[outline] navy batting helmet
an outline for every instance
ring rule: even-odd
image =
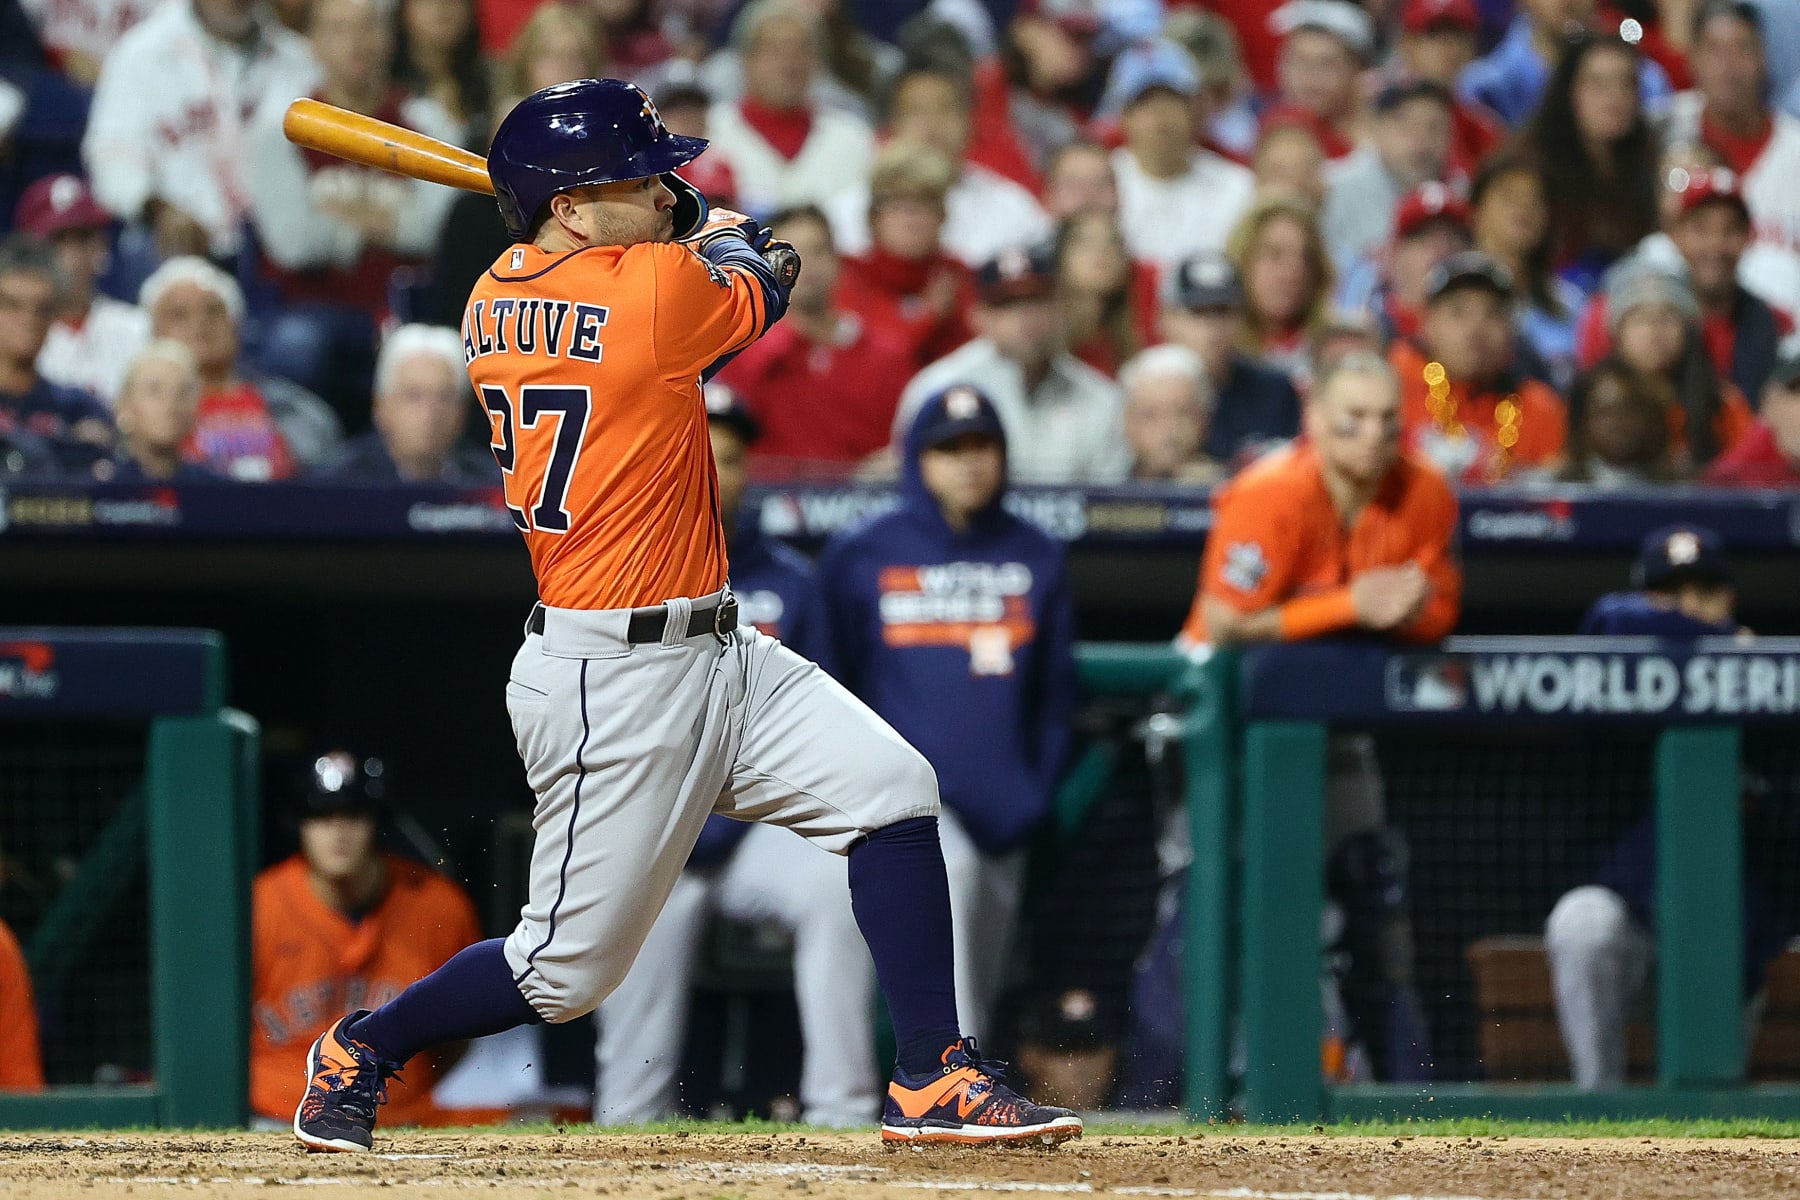
[[[554,85],[527,96],[505,118],[492,141],[487,164],[509,237],[522,241],[551,196],[571,188],[657,176],[676,193],[675,237],[690,236],[705,222],[706,203],[700,192],[672,173],[705,151],[707,139],[675,135],[666,128],[649,96],[634,84],[612,79],[585,79]]]

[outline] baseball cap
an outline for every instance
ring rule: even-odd
[[[1502,266],[1484,253],[1471,250],[1451,255],[1436,267],[1426,279],[1427,303],[1434,303],[1448,293],[1469,288],[1483,288],[1508,299],[1512,297],[1514,285],[1511,274]]]
[[[996,409],[984,393],[972,385],[960,384],[947,387],[927,397],[914,419],[912,440],[919,450],[930,449],[967,434],[978,433],[988,434],[1004,443],[1004,429]]]
[[[1449,89],[1440,82],[1419,76],[1398,76],[1385,81],[1373,98],[1372,105],[1375,112],[1384,115],[1415,99],[1428,99],[1438,102],[1447,110],[1454,108],[1454,99]]]
[[[1652,589],[1666,587],[1687,580],[1702,580],[1730,583],[1735,579],[1725,554],[1724,542],[1716,532],[1705,526],[1684,522],[1662,527],[1649,533],[1643,541],[1633,571],[1633,583],[1637,588]]]
[[[1424,33],[1445,30],[1458,30],[1473,33],[1479,30],[1479,16],[1472,0],[1408,0],[1402,12],[1402,28],[1407,33]]]
[[[1395,241],[1412,237],[1430,224],[1440,221],[1452,223],[1466,234],[1469,230],[1471,215],[1469,206],[1443,183],[1434,181],[1423,184],[1404,197],[1396,209],[1393,236]]]
[[[1672,307],[1688,321],[1697,320],[1700,314],[1697,298],[1686,279],[1655,264],[1646,262],[1621,269],[1617,268],[1607,277],[1604,287],[1609,325],[1612,333],[1616,334],[1623,319],[1630,310],[1648,304],[1664,304]]]
[[[713,380],[703,384],[702,393],[709,424],[716,424],[733,431],[747,447],[760,437],[762,430],[760,422],[742,402],[736,390],[726,384]]]
[[[1735,172],[1725,168],[1693,170],[1677,167],[1670,170],[1665,177],[1665,186],[1678,197],[1680,215],[1685,216],[1707,203],[1723,203],[1733,206],[1747,223],[1751,220],[1749,209],[1742,195],[1739,177]]]
[[[1164,38],[1125,50],[1115,58],[1097,112],[1102,117],[1116,116],[1153,89],[1164,89],[1189,98],[1198,94],[1201,84],[1198,67],[1190,53],[1184,48]]]
[[[1373,20],[1366,11],[1347,0],[1290,0],[1270,14],[1267,28],[1283,38],[1303,29],[1314,29],[1333,35],[1360,58],[1367,62],[1374,53],[1376,35]]]
[[[359,758],[347,749],[338,748],[324,751],[312,761],[302,783],[300,811],[302,818],[346,814],[375,814],[381,810],[386,796],[385,766],[381,759],[374,757]]]
[[[96,201],[87,183],[79,176],[65,173],[48,176],[35,181],[22,195],[15,211],[14,224],[20,230],[40,238],[49,238],[69,230],[103,228],[110,224],[111,217]]]
[[[976,287],[979,303],[991,305],[1018,300],[1044,298],[1052,294],[1055,284],[1055,267],[1048,247],[1015,247],[1006,250],[981,266],[977,274]]]
[[[1244,302],[1241,284],[1232,262],[1221,252],[1205,252],[1183,260],[1169,276],[1164,303],[1192,311],[1201,311],[1238,308]]]

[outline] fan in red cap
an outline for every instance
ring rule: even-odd
[[[1383,342],[1417,336],[1432,274],[1449,256],[1472,247],[1469,206],[1447,186],[1436,182],[1425,184],[1408,194],[1396,208],[1390,241],[1379,257],[1379,281],[1367,304],[1379,324]]]
[[[74,174],[56,174],[36,180],[23,194],[13,216],[16,229],[51,245],[64,282],[59,312],[36,362],[39,372],[53,383],[88,391],[111,405],[115,400],[129,364],[149,338],[149,319],[135,306],[97,292],[96,283],[108,263],[111,217],[97,202],[86,182]]]
[[[1408,0],[1402,12],[1401,34],[1397,46],[1397,60],[1407,73],[1448,87],[1453,95],[1450,161],[1457,170],[1471,175],[1484,157],[1498,146],[1506,133],[1500,120],[1486,108],[1461,96],[1455,87],[1462,70],[1475,59],[1478,51],[1479,17],[1472,0]]]

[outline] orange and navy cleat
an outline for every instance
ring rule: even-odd
[[[348,1027],[369,1011],[360,1009],[338,1020],[315,1041],[308,1055],[306,1090],[295,1114],[293,1132],[309,1151],[336,1152],[357,1152],[370,1149],[378,1106],[386,1102],[386,1080],[396,1075],[400,1064],[383,1061],[367,1046],[349,1036]]]
[[[1082,1119],[1071,1110],[1034,1104],[1005,1086],[999,1075],[1005,1064],[982,1060],[973,1038],[964,1038],[944,1052],[940,1072],[915,1081],[898,1072],[888,1088],[881,1133],[884,1141],[941,1142],[968,1144],[1039,1141],[1051,1145],[1082,1135]]]

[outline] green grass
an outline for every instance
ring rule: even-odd
[[[1462,1118],[1443,1120],[1294,1125],[1197,1124],[1193,1123],[1091,1120],[1086,1135],[1091,1138],[1139,1136],[1168,1137],[1283,1137],[1306,1136],[1508,1138],[1800,1138],[1800,1122],[1750,1119],[1725,1120],[1527,1121]],[[525,1134],[610,1135],[614,1134],[771,1135],[809,1135],[842,1132],[819,1127],[754,1120],[730,1123],[683,1120],[628,1128],[602,1128],[589,1125],[554,1126],[546,1124],[475,1128],[457,1131],[466,1134]]]

